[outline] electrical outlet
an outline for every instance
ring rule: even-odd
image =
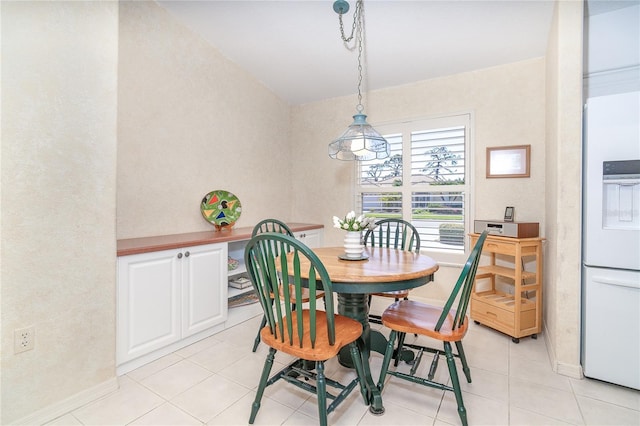
[[[14,332],[14,354],[17,354],[26,351],[34,349],[35,337],[35,327],[33,326],[20,329],[16,329]]]

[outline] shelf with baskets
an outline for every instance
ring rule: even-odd
[[[228,242],[228,309],[240,308],[247,309],[246,306],[255,304],[258,306],[253,308],[258,314],[261,310],[257,298],[252,296],[255,294],[252,286],[250,282],[244,260],[244,252],[248,239]],[[294,232],[294,236],[312,248],[318,247],[322,244],[323,236],[323,229],[312,229],[302,231]],[[242,278],[246,279],[245,285],[241,288],[236,288],[241,286],[234,285],[234,281]]]
[[[246,314],[241,317],[254,316],[260,313],[261,309],[253,288],[249,279],[244,259],[244,251],[248,240],[232,241],[228,245],[228,276],[227,280],[228,288],[228,307],[229,311],[241,308],[246,311]],[[249,305],[257,305],[251,307]]]
[[[513,238],[488,235],[483,250],[483,258],[488,258],[489,262],[478,267],[474,289],[471,297],[470,316],[477,323],[485,325],[511,336],[516,344],[521,337],[530,336],[535,339],[541,330],[542,312],[542,279],[543,273],[542,238]],[[475,244],[480,234],[471,234],[471,245]]]

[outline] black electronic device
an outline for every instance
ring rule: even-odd
[[[514,207],[506,207],[504,215],[504,221],[507,222],[513,222],[514,220]]]

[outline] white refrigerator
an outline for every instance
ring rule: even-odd
[[[583,254],[582,295],[582,363],[584,376],[640,390],[640,91],[589,98],[585,106],[584,163],[583,172]]]

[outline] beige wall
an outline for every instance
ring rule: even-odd
[[[473,113],[472,144],[474,164],[472,204],[476,207],[471,216],[480,219],[494,219],[503,217],[505,205],[515,206],[517,220],[540,222],[543,230],[545,218],[545,178],[544,174],[545,152],[545,91],[544,58],[535,59],[372,92],[365,101],[366,112],[372,125],[412,118],[455,114],[461,112]],[[295,194],[293,219],[325,224],[325,243],[330,245],[341,244],[342,233],[332,227],[331,216],[343,214],[352,209],[353,194],[351,188],[354,163],[337,161],[328,158],[327,144],[343,132],[355,110],[356,97],[352,96],[322,101],[293,108],[291,129],[295,162],[292,167]],[[486,179],[485,174],[486,147],[531,144],[531,178],[505,179]],[[443,268],[436,277],[436,284],[418,290],[418,294],[428,297],[443,298],[447,295],[458,271],[447,271]]]
[[[553,368],[560,373],[574,377],[581,377],[580,356],[581,218],[582,98],[582,39],[583,7],[582,2],[557,2],[546,57],[547,95],[546,118],[546,138],[547,152],[545,170],[547,176],[546,195],[546,250],[544,313],[545,332]]]
[[[200,200],[210,191],[219,189],[230,190],[241,200],[243,211],[237,226],[249,226],[266,217],[278,217],[289,221],[291,212],[291,172],[292,154],[289,145],[289,106],[240,68],[222,56],[217,50],[183,26],[154,2],[120,2],[120,36],[118,81],[118,136],[117,231],[118,239],[215,229],[200,215]]]
[[[245,207],[239,226],[249,225],[266,216],[325,224],[327,245],[340,243],[341,233],[331,228],[331,217],[352,208],[351,180],[354,165],[328,159],[327,144],[345,129],[355,111],[355,95],[291,108],[181,25],[154,3],[130,2],[84,2],[0,2],[2,47],[1,241],[2,375],[2,424],[63,404],[67,397],[90,392],[114,379],[115,239],[212,229],[199,214],[199,199],[211,189],[229,189],[237,194]],[[368,93],[365,104],[372,123],[471,111],[474,119],[475,218],[501,218],[505,205],[516,205],[517,220],[539,221],[548,240],[545,255],[547,261],[545,323],[556,365],[575,366],[578,356],[579,252],[578,185],[571,185],[580,166],[579,105],[575,90],[576,58],[581,55],[573,5],[560,3],[547,57]],[[532,144],[532,176],[528,179],[485,179],[485,147],[514,144]],[[36,350],[13,356],[13,329],[34,324],[37,329]],[[426,296],[440,299],[457,270],[444,267]]]
[[[8,424],[71,396],[105,384],[114,386],[115,336],[115,200],[116,168],[117,2],[1,2],[2,67],[1,216],[1,348],[1,424]],[[13,355],[13,330],[35,325],[35,350]]]

